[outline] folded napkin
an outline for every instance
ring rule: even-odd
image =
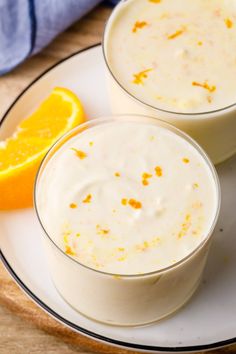
[[[58,34],[63,31],[74,22],[79,19],[97,5],[102,0],[0,0],[0,75],[7,73],[22,62],[29,56],[38,52],[44,47]],[[110,3],[114,5],[119,0],[110,0]]]

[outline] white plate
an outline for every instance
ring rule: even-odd
[[[41,242],[41,236],[42,232],[33,210],[26,210],[0,213],[0,237],[1,255],[3,262],[16,281],[21,287],[35,302],[52,316],[74,330],[108,343],[138,350],[144,350],[152,352],[184,352],[204,350],[221,346],[236,342],[236,247],[236,220],[235,216],[236,206],[236,156],[218,167],[222,187],[223,201],[220,219],[216,228],[213,245],[202,283],[198,291],[187,305],[172,317],[150,326],[135,328],[126,328],[110,326],[97,323],[85,318],[74,310],[60,297],[51,281]],[[81,98],[89,117],[93,118],[110,113],[105,85],[104,68],[101,46],[97,45],[77,53],[59,63],[35,80],[16,100],[5,115],[1,125],[0,134],[0,139],[10,133],[21,118],[27,116],[48,93],[56,86],[64,86],[70,88]]]

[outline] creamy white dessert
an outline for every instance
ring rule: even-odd
[[[81,263],[94,269],[116,274],[141,274],[160,270],[179,261],[193,251],[207,236],[215,216],[217,205],[217,197],[216,188],[212,174],[207,164],[197,150],[184,139],[169,130],[155,125],[133,122],[116,122],[92,128],[71,139],[55,154],[46,168],[40,182],[39,208],[42,220],[48,233],[59,246],[66,253]]]
[[[145,0],[129,0],[116,17],[113,24],[108,41],[109,51],[107,55],[108,61],[112,65],[113,73],[127,90],[141,100],[155,107],[178,112],[205,112],[218,109],[236,103],[236,56],[233,48],[236,48],[236,6],[234,1],[210,0],[161,0],[157,1]]]
[[[217,178],[210,162],[198,148],[180,132],[160,121],[145,117],[126,116],[113,118],[113,120],[95,120],[77,128],[58,143],[47,156],[41,167],[36,185],[35,202],[40,222],[47,234],[43,238],[54,284],[59,292],[71,306],[87,316],[109,324],[128,325],[138,325],[159,320],[180,308],[191,296],[199,284],[207,257],[212,234],[218,214],[220,199]]]
[[[107,65],[113,76],[109,76],[109,88],[112,110],[115,114],[128,113],[136,113],[148,115],[163,119],[175,125],[189,134],[198,141],[208,153],[215,163],[220,162],[236,152],[236,115],[235,111],[236,97],[236,57],[234,49],[236,45],[236,6],[234,1],[210,0],[127,0],[120,3],[113,12],[106,27],[104,38],[104,52]]]

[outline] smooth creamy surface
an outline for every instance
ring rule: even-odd
[[[142,122],[109,122],[90,128],[66,142],[55,154],[47,164],[40,179],[37,191],[38,209],[43,223],[51,238],[69,255],[89,267],[116,274],[136,274],[154,271],[173,264],[192,252],[206,236],[215,216],[217,204],[216,185],[209,167],[199,153],[186,141],[172,132],[157,125],[146,124]]]
[[[236,103],[236,2],[231,0],[129,0],[118,7],[110,19],[105,36],[105,52],[111,70],[120,84],[130,93],[144,102],[158,108],[178,112],[208,112]]]

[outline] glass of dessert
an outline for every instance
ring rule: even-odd
[[[35,187],[35,208],[43,230],[43,239],[53,281],[58,291],[67,302],[78,311],[88,317],[108,324],[128,326],[145,324],[162,319],[179,309],[192,295],[199,284],[206,261],[220,207],[220,187],[214,167],[204,151],[187,135],[169,124],[154,118],[132,115],[125,115],[98,119],[85,123],[71,131],[57,142],[47,154],[40,168]]]
[[[186,132],[198,142],[206,151],[214,163],[218,163],[233,155],[236,151],[236,57],[234,49],[236,45],[236,6],[234,1],[176,0],[122,0],[114,10],[107,23],[104,35],[103,46],[104,56],[108,72],[108,83],[112,112],[116,114],[131,113],[153,116],[164,120]]]

